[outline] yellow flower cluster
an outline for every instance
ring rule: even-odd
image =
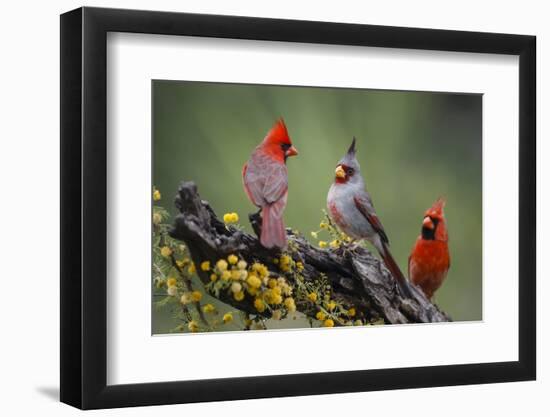
[[[172,252],[171,248],[167,246],[163,246],[160,251],[161,255],[164,257],[170,257],[172,253]]]
[[[331,319],[326,319],[323,324],[324,327],[334,327],[334,321]]]
[[[294,299],[290,297],[286,297],[284,301],[284,304],[287,310],[287,311],[291,313],[296,311],[296,307]]]
[[[223,319],[222,319],[224,323],[230,323],[233,319],[232,313],[226,313],[225,315],[224,313]]]
[[[184,258],[180,260],[176,260],[176,265],[181,269],[182,269],[187,265],[191,263],[191,261],[188,257],[184,257]]]
[[[161,198],[161,194],[159,190],[155,188],[154,187],[153,194],[153,200],[155,201],[159,201]]]
[[[330,247],[335,249],[340,247],[340,240],[336,239],[334,240],[332,240],[329,244]]]
[[[172,277],[169,277],[166,281],[167,290],[166,290],[168,295],[171,296],[176,296],[177,294],[177,282],[176,278]]]
[[[153,224],[157,225],[161,223],[162,219],[162,217],[160,213],[156,212],[154,213],[153,214]]]
[[[251,298],[257,312],[262,313],[269,309],[273,312],[281,308],[287,312],[296,312],[296,303],[292,297],[293,289],[284,277],[270,277],[268,267],[261,263],[255,262],[250,265],[243,259],[239,258],[236,254],[230,254],[227,258],[218,260],[211,271],[209,288],[215,291],[227,291],[235,301],[244,301],[248,294]],[[289,270],[294,266],[294,262],[290,256],[284,255],[277,259],[282,270]],[[283,310],[275,314],[275,318],[283,316]]]
[[[350,242],[352,239],[344,233],[338,229],[332,224],[326,212],[325,213],[325,219],[321,221],[319,225],[320,229],[316,231],[311,232],[311,236],[316,239],[319,239],[319,234],[324,231],[328,232],[332,239],[330,242],[323,240],[318,242],[320,248],[325,248],[329,247],[333,249],[337,249],[341,246],[343,241]]]
[[[209,303],[203,306],[203,311],[206,313],[213,313],[215,311],[215,307],[214,305]]]
[[[189,331],[193,332],[197,332],[199,329],[198,323],[194,320],[193,320],[188,323],[188,327]]]
[[[237,223],[238,223],[239,219],[239,217],[237,213],[233,212],[231,213],[226,213],[223,215],[223,219],[226,224]]]

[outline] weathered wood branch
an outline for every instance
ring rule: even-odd
[[[369,320],[383,318],[386,323],[421,323],[450,321],[449,317],[425,297],[421,290],[411,285],[411,297],[403,296],[390,273],[380,260],[363,247],[359,247],[353,250],[340,249],[320,249],[313,246],[302,236],[287,229],[289,243],[292,248],[291,254],[294,259],[303,263],[304,269],[301,273],[305,280],[317,280],[322,273],[328,278],[332,288],[332,297],[346,306],[353,307]],[[183,182],[180,186],[175,203],[180,214],[176,216],[171,236],[184,242],[187,246],[193,259],[197,263],[207,260],[214,262],[231,254],[238,254],[250,263],[256,261],[264,264],[277,276],[282,274],[272,260],[280,255],[277,251],[267,249],[261,246],[257,237],[239,230],[220,221],[208,203],[200,198],[196,185],[192,182]],[[229,295],[220,294],[220,299],[242,311],[253,314],[259,314],[248,297],[241,301],[237,301]],[[314,304],[297,300],[297,309],[309,317],[314,317],[317,311]],[[199,276],[204,283],[209,283],[209,273],[198,271]]]

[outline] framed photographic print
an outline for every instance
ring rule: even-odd
[[[82,8],[61,15],[61,184],[62,188],[61,309],[61,401],[85,409],[529,380],[536,376],[535,257],[535,38],[530,36],[129,10]]]

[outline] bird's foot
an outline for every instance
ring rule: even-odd
[[[340,246],[342,248],[343,256],[346,257],[349,255],[353,255],[360,246],[361,248],[361,242],[356,240],[352,240],[352,241],[344,243]]]

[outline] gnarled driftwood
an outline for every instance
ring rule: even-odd
[[[420,290],[411,285],[411,297],[403,296],[397,286],[396,282],[382,262],[362,246],[352,250],[340,249],[320,249],[313,246],[305,239],[287,229],[288,239],[293,249],[291,254],[294,259],[303,263],[304,269],[301,273],[305,280],[316,280],[322,273],[326,276],[332,286],[332,297],[345,305],[354,307],[370,320],[383,318],[385,323],[418,323],[451,321],[448,316],[428,300]],[[264,264],[277,275],[281,274],[272,260],[279,255],[276,251],[263,248],[256,237],[225,224],[219,220],[210,205],[199,197],[196,185],[192,182],[183,182],[180,186],[175,204],[180,213],[176,217],[171,236],[184,242],[187,246],[195,263],[208,260],[212,262],[236,253],[249,262],[257,261]],[[249,298],[237,301],[229,295],[220,294],[221,300],[244,312],[258,314]],[[297,302],[297,310],[309,317],[315,317],[316,309],[312,303]],[[198,271],[199,276],[204,283],[209,282],[209,273]]]

